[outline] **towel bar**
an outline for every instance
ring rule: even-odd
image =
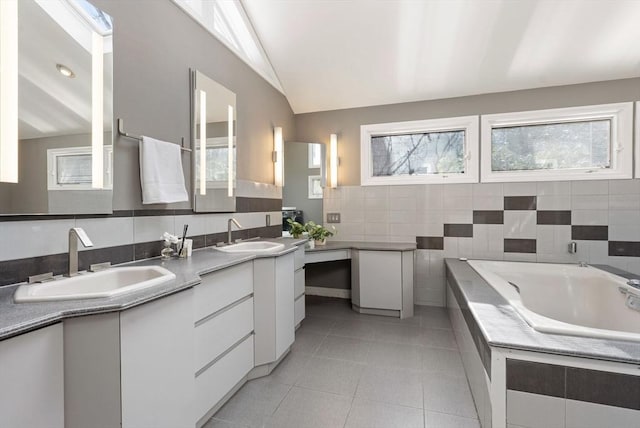
[[[123,130],[123,120],[121,119],[117,119],[117,131],[118,135],[124,137],[132,139],[139,141],[142,141],[142,137],[140,136],[133,135],[128,133]],[[180,146],[181,151],[186,152],[192,152],[192,149],[186,148],[184,146],[184,137],[182,137],[182,141],[180,145],[181,147]]]

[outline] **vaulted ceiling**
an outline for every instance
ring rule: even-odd
[[[521,89],[635,77],[640,76],[640,1],[632,0],[242,0],[243,5],[266,52],[295,113],[299,113],[461,96]]]

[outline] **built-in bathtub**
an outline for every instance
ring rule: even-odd
[[[634,301],[640,302],[640,290],[627,285],[627,279],[590,266],[581,267],[577,265],[477,260],[469,260],[469,265],[505,299],[531,327],[540,332],[582,336],[598,338],[636,341],[640,342],[640,311],[632,308]]]

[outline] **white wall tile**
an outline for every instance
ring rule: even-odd
[[[586,210],[584,209],[593,210],[607,210],[609,206],[609,200],[608,195],[583,195],[581,194],[577,195],[573,194],[571,198],[571,205],[572,209],[579,210],[579,209]]]
[[[500,196],[496,196],[478,195],[474,194],[473,199],[472,205],[474,210],[504,210],[504,197]]]
[[[503,183],[477,183],[472,185],[472,192],[473,196],[503,197]]]
[[[607,195],[609,192],[609,180],[593,180],[591,181],[572,181],[572,194],[577,195]]]
[[[464,196],[460,197],[456,196],[445,196],[443,203],[444,210],[467,210],[471,211],[473,208],[472,200],[471,196]]]
[[[183,225],[188,224],[188,229],[187,236],[193,236],[206,234],[206,215],[176,215],[174,221],[175,225],[175,229],[181,236],[183,229]],[[280,222],[282,217],[280,212]]]
[[[366,222],[364,225],[364,232],[367,236],[372,235],[381,235],[385,236],[389,235],[389,231],[390,225],[387,223],[380,223]]]
[[[572,400],[566,400],[566,428],[601,428],[605,427],[626,428],[637,428],[640,424],[640,411],[598,404]]]
[[[418,222],[417,215],[414,210],[404,210],[400,211],[389,211],[389,222],[391,223],[410,224],[414,224]]]
[[[428,223],[444,223],[444,216],[443,211],[421,211],[417,210],[416,213],[416,221],[418,222],[430,224]]]
[[[537,182],[537,196],[550,195],[570,195],[572,191],[572,187],[571,182],[567,181],[558,181],[554,182]]]
[[[443,213],[443,223],[452,224],[472,224],[472,217],[473,215],[471,210],[444,210]]]
[[[640,179],[632,179],[628,180],[609,180],[609,193],[613,195],[626,194],[640,194]]]
[[[520,183],[504,183],[503,188],[504,196],[533,196],[537,194],[537,183],[533,182],[524,182]]]
[[[206,233],[209,234],[225,232],[227,231],[227,222],[229,218],[231,218],[232,214],[207,214],[205,219],[205,223]]]
[[[504,260],[507,261],[511,261],[532,262],[536,262],[537,260],[536,254],[530,253],[517,253],[505,252],[504,255]]]
[[[417,202],[415,197],[411,197],[407,198],[389,198],[389,211],[416,211]]]
[[[98,218],[76,219],[76,227],[83,228],[93,243],[93,249],[130,244],[133,244],[134,228],[134,222],[132,217],[106,217],[102,218]],[[78,247],[80,251],[87,250],[80,244]]]
[[[365,210],[364,215],[364,222],[388,222],[390,217],[388,210]]]
[[[458,257],[473,258],[473,238],[463,237],[458,238]]]
[[[422,224],[416,224],[416,236],[429,236],[436,237],[444,235],[444,227],[443,223],[426,223]]]
[[[365,186],[363,193],[365,199],[369,199],[373,198],[378,199],[388,199],[389,195],[389,186]]]
[[[607,225],[609,221],[609,210],[588,210],[572,209],[572,225]]]
[[[457,197],[472,197],[472,184],[447,184],[449,185],[444,185],[443,190],[443,194],[444,198]]]
[[[537,198],[537,210],[571,210],[571,198],[567,195],[538,195]]]
[[[609,240],[614,241],[640,241],[640,223],[636,224],[610,224],[608,228],[608,236]]]
[[[536,211],[504,211],[504,238],[536,238],[536,221],[537,223]]]
[[[640,224],[640,211],[630,210],[609,210],[609,225],[635,225]]]
[[[389,195],[390,198],[412,198],[416,199],[419,194],[423,193],[423,189],[424,185],[404,185],[400,186],[390,186]]]
[[[547,396],[517,391],[507,390],[507,423],[523,426],[530,428],[564,428],[565,422],[565,400],[561,398]]]
[[[487,258],[490,256],[497,256],[501,258],[504,250],[503,227],[502,225],[495,225],[475,224],[473,227],[473,241],[472,248],[473,258]]]
[[[0,247],[0,260],[8,260],[25,258],[53,254],[64,253],[68,252],[68,233],[69,229],[75,226],[75,220],[49,220],[5,222],[0,222],[0,236],[2,236],[4,242]]]
[[[454,237],[444,237],[443,240],[444,248],[443,253],[443,257],[448,258],[450,257],[455,258],[459,257],[458,254],[458,238]]]
[[[411,240],[415,240],[416,234],[416,224],[401,224],[389,223],[389,235],[398,236],[404,236],[414,238]]]
[[[443,185],[427,185],[423,187],[423,191],[417,196],[417,209],[429,211],[434,210],[443,210]]]
[[[621,195],[609,195],[609,209],[625,209],[640,210],[640,194],[625,194]]]

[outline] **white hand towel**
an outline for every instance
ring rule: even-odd
[[[186,190],[182,165],[180,145],[166,142],[143,136],[139,146],[140,172],[143,200],[143,204],[164,203],[170,203],[188,201],[188,195]]]

